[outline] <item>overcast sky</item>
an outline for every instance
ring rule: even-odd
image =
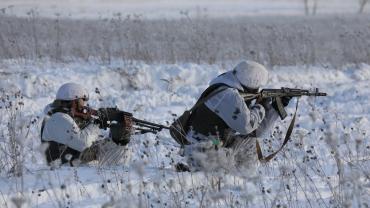
[[[303,0],[77,0],[0,0],[0,8],[6,8],[6,13],[12,15],[25,16],[32,9],[36,10],[40,16],[54,17],[57,13],[63,16],[68,16],[74,18],[96,18],[100,16],[111,16],[115,13],[120,13],[124,15],[136,13],[149,18],[174,17],[179,16],[181,11],[186,11],[193,15],[205,14],[212,17],[225,16],[252,15],[304,15]],[[356,13],[359,7],[357,0],[318,0],[318,14],[331,14]],[[365,10],[369,13],[369,7]]]

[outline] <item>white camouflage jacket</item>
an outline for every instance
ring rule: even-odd
[[[217,77],[209,83],[210,85],[219,84],[221,83],[231,87],[218,93],[205,102],[205,104],[209,109],[215,113],[233,130],[240,135],[246,135],[256,130],[257,137],[262,137],[267,136],[264,134],[268,134],[270,130],[273,126],[278,117],[278,113],[270,106],[267,110],[261,104],[256,104],[251,106],[247,106],[244,100],[241,96],[238,91],[243,91],[243,87],[237,79],[232,73],[232,71],[223,74]],[[238,116],[235,116],[235,109],[239,109]],[[191,138],[192,131],[187,137]]]
[[[57,112],[50,116],[46,116],[44,121],[45,121],[41,137],[43,141],[53,141],[58,143],[63,144],[71,148],[80,152],[87,148],[91,146],[93,142],[97,140],[100,130],[97,124],[92,123],[88,124],[85,128],[81,129],[74,120],[71,116],[65,113]],[[50,105],[45,108],[46,114],[50,109]]]

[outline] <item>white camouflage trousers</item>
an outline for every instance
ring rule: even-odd
[[[116,144],[111,140],[109,139],[105,139],[96,142],[90,147],[86,149],[81,153],[80,158],[81,163],[86,163],[94,161],[97,161],[98,165],[111,166],[119,164],[123,164],[124,165],[128,163],[130,161],[131,157],[131,150],[126,146],[120,146]]]
[[[184,149],[184,154],[187,158],[188,164],[193,172],[199,170],[208,171],[214,171],[221,170],[228,171],[232,170],[236,171],[253,170],[256,168],[257,160],[258,162],[256,151],[256,137],[247,137],[235,136],[233,139],[233,143],[227,148],[223,147],[219,147],[211,141],[200,142],[190,145],[186,145]]]

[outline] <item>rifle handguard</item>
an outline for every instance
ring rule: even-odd
[[[117,127],[118,126],[114,124],[119,124],[119,126],[122,130],[126,132],[125,135],[132,131],[131,128],[138,131],[133,133],[137,133],[143,134],[146,133],[152,133],[156,134],[157,133],[163,129],[169,129],[169,127],[162,125],[135,118],[132,113],[127,112],[119,110],[118,108],[100,108],[97,112],[95,123],[100,125],[99,126],[99,127],[104,129],[111,128],[111,130],[117,128]],[[130,118],[128,119],[132,122],[129,126],[126,121],[125,118]],[[120,132],[116,130],[112,131],[118,132]],[[114,126],[113,128],[111,127]]]

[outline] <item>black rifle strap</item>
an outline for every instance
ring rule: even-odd
[[[280,152],[290,139],[294,127],[296,116],[297,111],[298,107],[299,99],[298,97],[297,100],[295,112],[293,117],[289,126],[286,134],[283,143],[279,149],[273,153],[265,157],[263,157],[260,145],[259,144],[258,139],[256,139],[256,149],[258,158],[260,162],[265,163],[269,162],[272,159]]]
[[[228,86],[221,84],[220,85],[216,85],[210,86],[206,89],[198,100],[191,109],[184,112],[180,117],[175,120],[173,124],[171,124],[170,129],[171,136],[177,141],[176,139],[181,140],[180,145],[184,140],[187,141],[183,143],[188,144],[190,143],[185,138],[190,125],[189,124],[191,121],[192,115],[194,110],[195,110],[200,106],[205,103],[208,99],[220,92],[229,88]],[[172,134],[179,134],[177,135],[172,135],[171,130],[176,132]],[[211,87],[215,87],[213,88],[211,90]]]
[[[207,95],[199,99],[196,103],[189,111],[191,112],[193,111],[208,100],[208,99],[212,97],[218,93],[228,88],[229,88],[229,87],[221,85],[221,86],[217,88],[211,92]]]

